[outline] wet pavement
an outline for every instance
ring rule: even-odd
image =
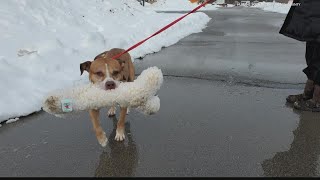
[[[154,65],[161,67],[166,77],[159,94],[161,101],[161,109],[156,115],[146,116],[133,109],[127,118],[126,131],[126,141],[117,143],[113,140],[115,133],[114,129],[117,119],[107,117],[107,110],[103,110],[100,114],[101,123],[109,139],[107,147],[103,148],[98,144],[87,112],[75,114],[66,119],[61,119],[42,112],[26,117],[15,123],[3,125],[0,129],[0,176],[38,176],[65,177],[146,176],[247,176],[319,176],[320,134],[318,130],[320,123],[318,113],[297,112],[285,104],[285,98],[288,94],[297,93],[302,90],[300,85],[287,79],[283,79],[284,83],[273,81],[264,81],[265,76],[250,80],[250,76],[237,76],[226,68],[219,77],[213,75],[220,72],[208,63],[212,57],[235,56],[222,49],[205,53],[199,46],[211,47],[209,35],[211,33],[218,37],[222,33],[210,32],[215,23],[223,28],[223,22],[219,20],[232,15],[238,15],[239,20],[249,18],[244,16],[244,11],[251,11],[257,15],[250,17],[260,26],[274,20],[261,21],[265,16],[281,21],[284,16],[274,13],[267,13],[258,10],[236,9],[226,9],[206,13],[215,17],[204,32],[187,37],[175,45],[165,49],[159,53],[147,56],[141,61],[135,61],[138,72],[149,66]],[[279,54],[282,50],[277,48],[286,43],[294,49],[302,46],[289,40],[279,38],[275,49]],[[287,57],[304,57],[298,52],[294,54],[286,53]],[[256,41],[255,48],[266,46],[263,42]],[[230,28],[228,22],[225,26],[236,31],[236,27]],[[197,61],[193,60],[192,55],[197,56]],[[240,25],[250,27],[251,23]],[[237,51],[239,56],[247,56]],[[208,45],[204,44],[208,38]],[[276,33],[276,27],[272,31]]]
[[[306,78],[301,69],[306,67],[305,58],[305,43],[288,38],[278,33],[286,15],[282,14],[266,12],[253,8],[224,8],[217,11],[208,11],[206,12],[212,19],[202,33],[193,34],[183,39],[173,46],[164,49],[159,53],[147,56],[141,63],[137,62],[139,71],[149,66],[155,65],[161,68],[166,75],[188,77],[215,80],[224,80],[244,83],[252,85],[283,88],[295,88],[302,87],[297,85],[305,82]]]

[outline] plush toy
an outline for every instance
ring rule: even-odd
[[[97,87],[93,84],[89,84],[76,87],[70,89],[58,90],[50,93],[45,99],[43,106],[43,110],[49,113],[60,117],[71,112],[76,112],[86,110],[103,108],[104,107],[109,107],[113,105],[119,105],[123,107],[127,107],[136,108],[144,113],[149,115],[158,112],[160,108],[160,99],[156,94],[163,82],[163,75],[161,70],[156,67],[150,67],[141,73],[134,82],[124,82],[120,83],[119,87],[113,90],[104,90]]]

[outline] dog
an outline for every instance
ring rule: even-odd
[[[89,78],[90,82],[107,91],[117,88],[121,82],[133,82],[135,78],[135,68],[129,53],[126,53],[117,59],[112,59],[112,57],[124,52],[124,49],[116,48],[104,52],[96,56],[93,61],[87,61],[80,64],[80,74],[81,76],[85,70],[89,73]],[[90,109],[89,113],[98,142],[104,147],[106,146],[108,140],[105,133],[100,125],[99,116],[99,109]],[[118,141],[123,141],[125,138],[125,118],[129,111],[128,107],[120,107],[120,116],[117,125],[115,140]],[[116,106],[114,105],[109,109],[108,114],[109,117],[116,115]]]

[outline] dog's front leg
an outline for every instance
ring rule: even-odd
[[[93,110],[89,110],[90,115],[93,126],[93,128],[96,134],[97,139],[101,146],[105,147],[107,144],[108,139],[107,138],[105,133],[102,128],[100,124],[99,115],[99,110],[97,110],[91,109]]]
[[[108,117],[112,117],[115,116],[116,112],[116,105],[115,105],[111,106],[111,107],[108,112]]]
[[[116,134],[115,139],[117,141],[123,141],[125,138],[125,120],[127,112],[127,107],[121,107],[120,110],[121,108],[119,120],[117,124]]]

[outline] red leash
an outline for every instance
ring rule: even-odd
[[[210,0],[207,0],[207,1],[197,7],[188,13],[183,16],[172,22],[155,33],[147,38],[139,42],[131,47],[125,51],[111,58],[115,59],[119,58],[119,57],[135,48],[139,46],[151,38],[159,34],[175,24],[190,14],[196,12],[196,11],[204,6],[210,2]]]

